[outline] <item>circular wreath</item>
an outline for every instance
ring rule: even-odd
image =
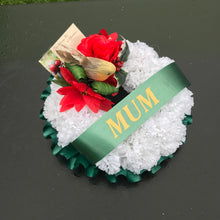
[[[167,158],[171,158],[175,152],[186,140],[186,125],[192,123],[191,110],[193,103],[192,92],[186,88],[184,89],[167,103],[156,113],[111,152],[94,165],[90,164],[85,157],[75,150],[70,144],[94,123],[98,119],[104,115],[106,111],[100,110],[95,114],[87,105],[79,112],[75,108],[71,108],[64,112],[60,112],[60,104],[63,96],[56,92],[62,87],[51,81],[53,77],[48,80],[49,85],[47,89],[43,92],[42,97],[45,101],[41,117],[48,121],[44,129],[44,134],[46,138],[52,138],[53,142],[52,148],[55,155],[61,155],[67,158],[70,169],[76,169],[79,165],[83,165],[88,176],[93,177],[101,170],[105,172],[108,179],[112,182],[117,182],[117,176],[122,175],[126,176],[129,181],[136,182],[141,179],[141,174],[146,171],[154,173],[160,168],[160,163]],[[127,73],[127,78],[122,86],[124,90],[130,93],[134,90],[141,84],[161,69],[174,61],[167,57],[159,57],[157,53],[153,48],[142,42],[138,41],[134,43],[125,40],[130,52],[127,60],[120,67],[120,62],[117,63],[115,55],[113,51],[115,65]],[[91,36],[86,40],[91,41]],[[119,49],[121,45],[118,44]]]

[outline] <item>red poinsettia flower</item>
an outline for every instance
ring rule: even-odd
[[[83,39],[82,39],[81,43],[77,46],[77,49],[86,56],[91,57],[99,58],[114,63],[116,59],[118,56],[120,49],[121,51],[121,45],[124,43],[121,41],[117,41],[118,35],[117,33],[113,33],[109,35],[107,33],[105,29],[103,29],[97,34],[91,35]]]
[[[63,87],[56,91],[61,95],[64,95],[60,102],[61,107],[60,112],[63,112],[74,107],[78,113],[86,104],[94,113],[97,113],[99,109],[106,111],[107,111],[112,108],[112,106],[114,103],[107,99],[103,97],[99,94],[95,92],[89,87],[84,83],[81,83],[77,82],[75,78],[70,71],[63,67],[60,68],[61,73],[64,78],[71,86]]]

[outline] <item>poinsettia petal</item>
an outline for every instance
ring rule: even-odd
[[[86,104],[84,100],[82,100],[84,101],[77,104],[75,104],[75,108],[77,112],[81,111]],[[82,97],[82,99],[83,99],[83,98]]]
[[[118,83],[113,73],[111,76],[107,78],[104,82],[116,87]]]
[[[76,89],[72,86],[65,86],[67,87],[63,87],[57,90],[57,93],[61,95],[65,95],[69,94],[69,91],[70,93],[73,89],[74,90]]]
[[[68,94],[63,97],[60,103],[62,105],[76,104],[80,102],[81,102],[82,98],[82,96],[80,92],[76,90],[72,90],[72,91],[68,93]]]
[[[60,102],[60,105],[67,105],[76,104],[80,101],[77,100],[81,98],[81,94],[79,93],[78,95],[78,91],[75,91],[75,95],[74,93],[69,93],[69,94],[64,96]]]
[[[72,94],[71,94],[67,96],[66,97],[66,98],[64,102],[65,103],[60,103],[64,105],[62,106],[66,106],[69,107],[67,106],[73,105],[78,113],[85,105],[85,102],[81,94],[78,96],[76,96]]]
[[[80,83],[73,81],[73,86],[60,88],[57,92],[62,95],[64,95],[60,102],[61,107],[60,112],[66,111],[67,110],[75,106],[76,111],[79,112],[85,105],[86,104],[82,94],[79,90],[83,91],[82,92],[86,91],[87,85],[83,83]],[[92,105],[89,102],[90,106]],[[93,107],[95,110],[95,111],[97,110]]]
[[[95,113],[97,113],[100,107],[100,103],[102,102],[98,99],[89,95],[84,95],[83,98],[85,102],[91,110]]]
[[[72,105],[62,105],[60,109],[60,112],[63,112],[68,110],[74,107],[73,103]]]
[[[68,99],[68,96],[67,95],[63,96],[63,97],[60,102],[59,104],[61,105],[65,105],[66,103],[66,99]],[[72,102],[72,104],[73,104],[73,103]],[[68,104],[67,103],[67,105],[68,105]]]
[[[103,104],[108,105],[113,105],[114,104],[111,100],[104,98],[106,99],[102,101]]]
[[[73,101],[75,105],[82,105],[86,102],[84,102],[82,94],[81,94],[77,96],[74,96],[74,97]]]
[[[81,92],[85,92],[88,87],[85,83],[80,83],[73,81],[72,84],[77,90]]]
[[[66,81],[70,84],[72,84],[72,81],[76,81],[75,77],[73,75],[69,70],[63,67],[60,67],[60,70],[61,74]]]
[[[100,109],[105,111],[109,111],[112,107],[112,106],[114,103],[107,99],[106,99],[102,101],[101,101],[100,105]]]
[[[88,86],[87,93],[87,94],[100,100],[104,100],[105,98],[99,94],[95,92],[89,87]]]

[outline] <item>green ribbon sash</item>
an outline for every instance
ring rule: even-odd
[[[94,164],[100,160],[113,150],[124,140],[130,135],[148,119],[183,89],[191,84],[188,81],[174,62],[159,71],[143,83],[131,93],[93,124],[82,134],[74,141],[70,143],[92,163]]]

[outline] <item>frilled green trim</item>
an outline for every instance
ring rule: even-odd
[[[71,170],[77,169],[81,164],[84,168],[85,172],[88,177],[95,177],[98,173],[100,170],[95,166],[90,164],[86,158],[81,154],[70,144],[63,148],[57,145],[58,141],[57,134],[57,132],[48,121],[44,117],[42,113],[43,113],[43,108],[40,113],[40,117],[42,120],[46,120],[46,123],[43,129],[43,134],[44,138],[53,140],[52,141],[52,147],[51,145],[52,152],[55,156],[59,155],[65,157],[67,161],[68,165]],[[111,175],[106,174],[106,178],[112,183],[116,183],[117,181],[117,177],[121,175],[126,177],[129,182],[137,182],[141,181],[141,175],[145,172],[150,172],[146,170],[142,170],[140,174],[135,174],[128,170],[125,170],[121,168],[121,169],[117,174]],[[158,164],[151,169],[150,173],[154,174],[161,168],[161,164],[164,160],[173,158],[173,154],[170,155],[166,157],[162,156],[158,162]],[[49,86],[53,77],[51,76],[47,81],[48,87],[42,93],[41,98],[44,102],[48,96],[49,96],[51,91],[50,86]],[[192,116],[187,114],[183,120],[183,124],[187,126],[187,125],[192,124]]]

